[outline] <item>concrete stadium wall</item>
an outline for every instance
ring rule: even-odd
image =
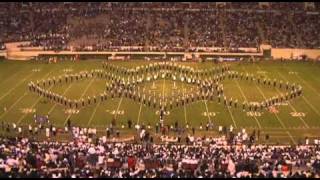
[[[296,58],[302,55],[306,55],[308,58],[316,60],[320,60],[320,49],[298,49],[280,48],[272,48],[271,51],[271,56],[276,59],[278,58],[282,58],[287,59]]]
[[[187,58],[193,55],[198,56],[208,55],[223,56],[248,56],[246,57],[255,56],[263,56],[263,49],[271,49],[271,56],[276,59],[280,58],[289,59],[298,57],[305,54],[308,58],[316,60],[320,60],[320,49],[301,49],[279,48],[273,48],[269,45],[261,45],[260,47],[261,53],[234,53],[212,52],[197,52],[193,53],[175,52],[134,52],[126,51],[116,52],[104,51],[100,52],[88,51],[59,51],[61,52],[39,50],[41,47],[32,48],[28,48],[23,50],[17,45],[26,44],[29,42],[16,42],[12,43],[7,43],[6,46],[7,50],[5,54],[8,59],[17,60],[29,60],[40,55],[78,55],[76,54],[83,55],[113,55],[111,56],[120,55],[129,55],[127,54],[136,55],[182,55]]]

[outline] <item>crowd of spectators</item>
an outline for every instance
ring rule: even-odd
[[[319,18],[319,3],[315,3],[317,13],[311,14],[304,10],[304,3],[271,3],[268,10],[260,11],[258,3],[226,3],[224,8],[218,8],[215,3],[200,2],[196,3],[163,3],[159,2],[149,3],[130,2],[126,3],[0,3],[0,39],[5,42],[14,41],[30,41],[32,46],[40,46],[50,50],[72,49],[107,50],[117,50],[121,46],[138,46],[146,50],[179,51],[191,50],[195,47],[222,47],[229,49],[244,47],[256,48],[263,42],[270,43],[273,47],[306,48],[319,48],[320,42],[318,31],[320,27]]]
[[[233,127],[218,127],[219,137],[195,136],[194,132],[203,129],[210,130],[210,124],[196,128],[192,127],[192,132],[183,139],[179,136],[171,136],[160,129],[151,134],[151,125],[133,126],[132,121],[128,119],[128,129],[135,128],[138,135],[134,138],[121,138],[114,120],[106,129],[106,135],[98,136],[96,128],[82,128],[73,126],[69,119],[64,129],[60,129],[48,124],[40,124],[34,127],[29,125],[26,132],[19,126],[13,123],[12,127],[2,122],[1,131],[11,131],[18,133],[13,138],[0,136],[0,178],[62,178],[66,177],[77,178],[89,178],[93,177],[112,178],[258,178],[320,178],[320,141],[316,139],[312,145],[307,137],[305,142],[297,145],[268,145],[255,143],[255,139],[260,139],[260,131],[250,133],[243,129],[239,132],[234,131]],[[171,131],[178,131],[182,128],[177,123],[168,129]],[[72,139],[64,140],[57,138],[66,133],[70,135]],[[158,142],[156,138],[171,140]],[[45,133],[45,139],[40,140],[43,133]],[[123,123],[120,128],[125,128]]]
[[[5,50],[5,44],[2,42],[0,42],[0,50]]]
[[[109,177],[118,178],[191,178],[221,178],[232,177],[253,178],[257,177],[280,178],[315,178],[320,176],[320,150],[318,145],[277,146],[273,145],[246,145],[242,144],[234,145],[228,144],[224,138],[207,138],[207,140],[200,138],[192,143],[186,144],[164,144],[142,143],[111,143],[105,141],[105,137],[99,138],[94,141],[87,136],[83,135],[70,142],[46,141],[40,141],[40,142],[25,138],[0,138],[0,177],[23,178],[29,177],[58,178],[67,177],[80,178],[101,177],[105,178]]]

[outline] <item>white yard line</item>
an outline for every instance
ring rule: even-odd
[[[41,99],[43,97],[39,97],[36,102],[32,105],[31,109],[35,107],[34,106],[38,104],[38,103]],[[25,114],[18,120],[17,124],[19,125],[21,121],[27,114]],[[49,76],[53,71],[52,69],[51,71],[46,74],[45,77],[45,78]],[[49,90],[53,87],[55,86],[54,85],[50,86],[51,87],[47,90]]]
[[[309,126],[302,117],[299,116],[299,118],[303,123],[305,126],[305,127],[309,128]],[[288,100],[288,103],[291,108],[294,112],[298,112],[296,110]],[[287,80],[281,73],[277,71],[277,72],[283,79],[287,81]],[[281,93],[277,88],[275,89],[280,93]]]
[[[87,126],[89,126],[95,115],[98,107],[100,106],[101,102],[100,100],[99,102],[96,106],[91,116],[89,122],[88,120]]]
[[[235,128],[237,128],[237,126],[235,120],[229,107],[228,105],[227,107],[228,111],[234,124]]]
[[[316,114],[320,117],[320,113],[319,112],[307,99],[302,95],[302,97],[307,104],[313,109]]]
[[[163,99],[164,101],[165,89],[165,77],[164,80],[162,93]]]
[[[31,109],[35,107],[33,106],[36,106],[42,98],[43,97],[39,97],[35,103],[31,106]],[[28,114],[25,114],[18,120],[17,125],[19,125],[22,119],[26,117],[25,116]],[[53,85],[48,89],[49,91],[53,86]]]
[[[18,83],[15,85],[17,86],[15,86],[8,91],[7,93],[0,97],[0,101],[1,100],[5,97],[11,93],[13,92],[11,91],[13,91],[26,80],[35,73],[33,72],[30,73],[30,74],[23,79]]]
[[[186,106],[184,102],[184,110],[185,122],[187,125],[187,119]],[[185,93],[184,84],[182,84],[183,86],[183,96],[185,96]]]
[[[57,105],[57,103],[55,103],[53,107],[49,110],[48,114],[49,114],[54,110]],[[71,87],[72,85],[71,83],[68,88],[63,92],[62,96],[64,96]]]
[[[278,116],[277,114],[274,114],[279,122],[280,122],[281,125],[284,129],[286,127],[283,122]],[[260,88],[261,87],[259,87],[256,85],[257,88],[260,93],[261,95],[262,93],[262,97],[263,96],[265,100],[267,99],[263,92]]]
[[[141,101],[138,115],[137,121],[137,125],[139,125],[141,112],[142,108],[142,103]]]
[[[283,122],[277,114],[274,114],[277,119],[280,123],[282,127],[282,128],[286,128],[286,127]],[[265,95],[258,85],[255,84],[255,85],[260,93],[266,101],[266,99],[267,99]],[[291,133],[288,131],[285,132],[290,136],[290,137],[294,144],[296,144],[295,140],[293,139]],[[246,72],[247,72],[243,66],[242,65],[242,69]],[[259,70],[261,71],[260,67]]]
[[[16,102],[15,100],[15,103],[10,106],[8,110],[3,113],[0,117],[0,120],[6,113],[10,112],[11,109],[19,102],[20,102],[20,100],[24,98],[27,94],[26,92],[24,95],[20,97]]]
[[[211,119],[209,115],[209,112],[206,100],[204,100],[205,105],[208,117],[209,122],[211,123]]]
[[[87,125],[88,127],[91,123],[96,113],[98,107],[100,106],[101,102],[100,100],[99,102],[96,106],[91,116],[89,121],[88,121]],[[107,81],[105,84],[106,87],[107,83]]]
[[[289,136],[294,144],[297,145],[297,144],[293,137],[289,131],[286,131],[286,132]]]
[[[18,70],[20,71],[17,71],[13,74],[9,76],[11,77],[7,78],[5,78],[7,79],[3,81],[2,80],[1,85],[5,83],[13,78],[18,74],[21,73],[22,70]]]
[[[122,104],[123,97],[122,95],[118,105],[115,115],[115,119],[117,115],[120,108],[121,102]]]
[[[248,101],[242,90],[242,89],[239,84],[238,81],[235,81],[243,97],[245,98],[246,102],[248,102]],[[259,129],[261,129],[261,125],[257,118],[254,116],[253,116],[256,121],[258,125]]]
[[[137,125],[139,125],[141,112],[142,108],[142,101],[141,101],[138,115],[137,121]],[[144,86],[143,85],[143,87],[144,87]]]
[[[306,84],[310,89],[314,91],[316,95],[320,97],[320,96],[319,92],[315,89],[306,81],[302,78],[299,76],[301,75],[295,74],[298,78],[304,82],[304,84]]]
[[[267,99],[265,95],[259,86],[254,83],[261,95],[263,96],[264,100],[266,100]],[[283,128],[285,128],[286,127],[283,122],[278,116],[277,114],[274,114],[280,123]],[[243,66],[242,65],[242,69],[246,72],[247,72]],[[260,71],[262,70],[260,69],[259,69]]]
[[[93,82],[95,78],[92,78],[91,82],[89,83],[85,90],[82,94],[80,98],[80,99],[83,98],[83,97],[86,93]],[[66,118],[64,123],[65,125],[67,121],[71,116],[73,114],[69,114],[67,118]]]
[[[303,100],[311,107],[316,114],[320,117],[320,113],[307,99],[302,95]],[[307,83],[309,82],[307,82],[302,78],[299,76],[301,75],[295,74],[299,79],[303,81],[303,83],[309,87],[311,89],[316,92],[316,95],[320,96],[318,92]],[[292,71],[291,69],[284,67],[290,71]]]

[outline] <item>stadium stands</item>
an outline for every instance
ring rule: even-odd
[[[252,145],[253,146],[239,145],[226,145],[223,138],[210,139],[205,145],[201,138],[188,145],[165,145],[126,143],[105,143],[102,138],[94,142],[89,142],[88,136],[83,135],[71,142],[66,143],[60,142],[48,142],[46,141],[38,142],[25,138],[1,138],[0,155],[0,178],[9,177],[19,178],[34,177],[44,177],[55,178],[60,177],[87,178],[91,177],[136,178],[141,178],[145,177],[154,178],[201,178],[205,177],[209,178],[242,177],[260,177],[277,178],[281,177],[294,178],[306,178],[319,177],[320,167],[320,150],[318,145],[278,146]]]
[[[268,9],[260,9],[257,3],[228,3],[224,8],[220,8],[213,3],[51,3],[46,4],[40,3],[3,3],[3,10],[0,22],[1,37],[5,42],[27,40],[32,41],[31,46],[43,46],[47,49],[57,50],[74,48],[80,50],[92,45],[91,50],[113,50],[120,46],[141,46],[149,50],[154,49],[158,50],[185,51],[194,46],[207,47],[224,47],[228,49],[243,47],[256,47],[263,42],[270,43],[273,47],[300,48],[319,48],[320,42],[316,32],[320,25],[319,20],[319,11],[305,11],[303,3],[272,3]],[[316,3],[316,8],[320,5]]]

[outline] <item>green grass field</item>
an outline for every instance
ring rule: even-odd
[[[303,88],[303,95],[283,105],[278,107],[279,113],[274,115],[265,109],[259,117],[250,117],[240,108],[227,108],[215,101],[197,101],[182,108],[175,108],[165,118],[165,124],[173,125],[176,120],[180,126],[184,126],[188,123],[192,127],[199,129],[201,122],[204,127],[208,120],[214,122],[215,130],[210,132],[197,130],[196,135],[217,135],[218,125],[228,126],[233,125],[236,131],[246,128],[249,132],[254,130],[261,129],[261,135],[270,134],[270,143],[296,144],[307,136],[311,139],[320,138],[320,78],[320,64],[308,62],[273,62],[264,61],[255,63],[229,63],[231,70],[252,73],[282,80],[300,84]],[[34,113],[26,111],[35,110],[37,114],[43,115],[50,114],[50,122],[59,127],[64,127],[66,121],[69,116],[73,124],[83,127],[97,127],[103,134],[105,129],[115,116],[119,128],[121,124],[126,125],[127,120],[131,119],[135,124],[149,124],[153,127],[159,121],[159,116],[156,112],[157,110],[126,98],[115,98],[81,109],[79,114],[67,115],[63,106],[46,101],[35,94],[28,91],[27,85],[31,80],[35,81],[65,74],[79,72],[83,70],[102,69],[101,61],[91,60],[92,61],[68,62],[62,62],[55,64],[47,64],[32,61],[28,62],[6,61],[0,62],[0,121],[7,123],[15,123],[26,128],[30,124],[35,124],[33,117]],[[280,93],[277,88],[268,88],[249,81],[227,80],[223,81],[225,94],[229,97],[238,98],[240,103],[244,100],[253,101],[260,101]],[[105,88],[106,80],[96,78],[72,83],[47,87],[51,91],[73,98],[85,97],[103,92]],[[153,83],[143,83],[141,87],[157,95],[169,96],[173,93],[193,93],[192,85],[176,82],[177,89],[173,89],[173,81],[167,80],[158,80],[154,82],[157,89],[151,89]],[[151,62],[137,60],[124,62],[111,62],[118,66],[133,67],[150,63]],[[182,64],[196,68],[208,68],[216,65],[211,62],[197,63],[192,62],[187,63]],[[305,117],[292,117],[291,112],[300,112],[305,113]],[[123,129],[121,134],[129,135],[134,134],[134,130]],[[258,142],[266,143],[263,137]]]

